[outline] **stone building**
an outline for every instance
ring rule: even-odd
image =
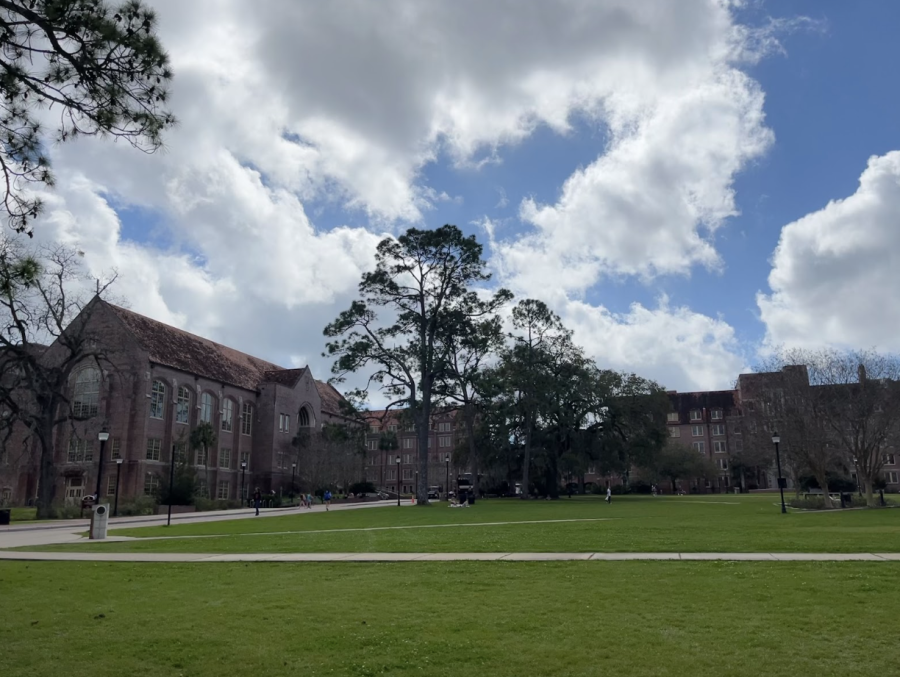
[[[291,441],[300,429],[318,430],[327,422],[346,423],[339,406],[342,396],[331,386],[315,379],[308,367],[287,369],[95,298],[84,313],[108,357],[102,364],[86,363],[75,370],[70,383],[73,412],[85,418],[56,427],[53,453],[58,471],[56,497],[74,501],[95,491],[100,460],[98,434],[104,428],[110,433],[104,449],[101,497],[111,499],[116,492],[117,461],[121,460],[119,492],[122,500],[154,493],[174,454],[183,454],[196,468],[199,481],[213,499],[234,500],[259,488],[262,492],[287,489],[292,480],[292,462],[303,463]],[[10,463],[11,449],[29,449],[27,433],[22,431],[20,439],[6,449],[0,467],[0,498],[11,504],[29,504],[37,494],[36,453]],[[188,442],[192,430],[204,422],[212,425],[217,443],[210,450],[190,450]]]

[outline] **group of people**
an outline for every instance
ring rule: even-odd
[[[252,498],[256,516],[260,515],[260,509],[262,501],[262,495],[258,487],[254,493]],[[312,494],[307,493],[300,495],[300,502],[301,506],[311,509],[314,502],[314,498]],[[323,495],[323,502],[326,507],[326,511],[329,511],[332,498],[332,494],[330,490],[326,490]]]

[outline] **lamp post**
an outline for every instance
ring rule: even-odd
[[[400,507],[400,488],[401,456],[397,454],[396,459],[396,466],[397,472],[396,479],[397,501],[397,506]]]
[[[168,501],[167,522],[167,526],[170,526],[171,522],[171,517],[172,505],[174,490],[174,475],[176,451],[176,444],[172,444],[170,463],[170,481],[168,489]]]
[[[778,475],[777,479],[781,498],[781,510],[782,514],[787,514],[784,498],[784,487],[786,483],[782,475],[779,449],[780,437],[777,432],[773,432],[772,441],[775,447],[776,459]]]
[[[858,463],[858,459],[854,456],[853,460],[856,478],[857,488],[859,497],[862,497],[860,478]]]
[[[413,489],[413,495],[416,499],[417,501],[418,497],[418,470],[416,470],[415,473],[415,483]],[[426,494],[426,501],[427,499],[427,492]]]
[[[104,425],[98,435],[98,438],[100,442],[100,451],[98,467],[98,471],[96,493],[96,503],[100,504],[101,488],[101,482],[102,478],[104,454],[105,444],[109,437],[109,433],[106,426]]]
[[[240,465],[241,465],[241,487],[240,494],[242,503],[244,499],[244,484],[245,472],[247,464],[246,461],[242,461]]]
[[[295,483],[295,479],[296,463],[292,463],[292,472],[291,495],[291,505],[293,505],[294,497]]]
[[[445,459],[446,469],[446,477],[445,492],[448,502],[449,500],[449,474],[450,454],[447,454]]]
[[[118,504],[119,492],[121,469],[123,462],[123,458],[117,458],[116,461],[117,469],[115,490],[114,505],[114,512],[113,516],[117,518],[117,508]]]

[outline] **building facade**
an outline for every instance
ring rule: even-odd
[[[93,335],[101,337],[107,357],[103,364],[87,363],[75,369],[70,384],[73,412],[83,420],[70,421],[55,430],[53,453],[58,474],[55,496],[73,502],[95,492],[100,461],[99,431],[106,429],[110,437],[103,445],[103,474],[100,478],[101,499],[113,500],[118,482],[120,500],[154,494],[174,455],[195,466],[202,491],[213,499],[236,500],[258,488],[265,493],[289,486],[293,479],[292,462],[303,463],[292,441],[300,430],[319,430],[327,422],[348,423],[340,411],[341,395],[333,387],[314,378],[309,368],[287,369],[94,298],[89,316]],[[35,448],[26,430],[8,445],[0,471],[0,498],[11,504],[28,504],[37,496],[36,454],[10,454],[10,450]],[[202,423],[210,424],[217,440],[211,449],[190,449],[190,433]]]

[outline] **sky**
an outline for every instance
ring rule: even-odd
[[[896,88],[900,3],[884,0],[386,0],[269,0],[263,5],[245,0],[151,0],[174,71],[171,108],[180,121],[158,154],[144,155],[122,142],[87,138],[51,147],[57,186],[44,192],[46,211],[35,227],[36,239],[78,247],[92,275],[118,270],[114,294],[135,311],[287,367],[309,365],[318,379],[330,376],[322,328],[354,299],[360,275],[373,267],[376,243],[405,229],[454,223],[483,242],[493,285],[548,302],[601,367],[634,372],[679,392],[731,388],[737,376],[778,346],[900,349],[900,220],[900,88]]]

